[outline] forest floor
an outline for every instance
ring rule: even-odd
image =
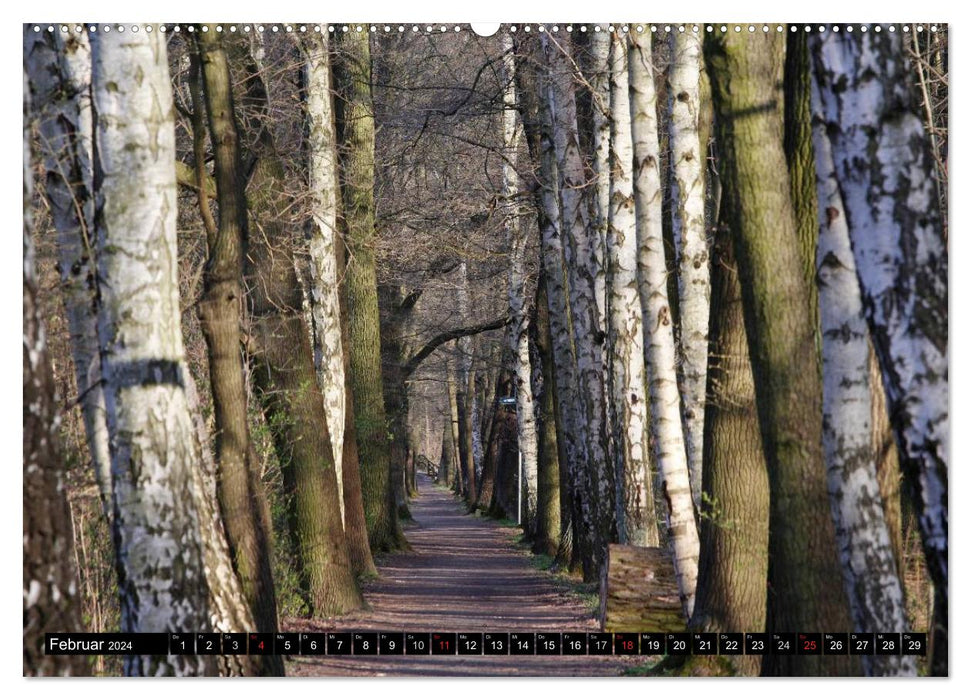
[[[462,502],[447,490],[434,484],[429,477],[419,474],[419,496],[410,503],[413,520],[404,527],[412,551],[386,555],[377,561],[380,577],[363,585],[370,610],[327,621],[284,619],[283,630],[290,632],[359,631],[432,632],[599,631],[598,624],[589,604],[550,573],[537,568],[534,557],[517,544],[519,531],[490,519],[468,515]],[[288,676],[617,676],[644,659],[602,656],[294,656],[287,663]]]

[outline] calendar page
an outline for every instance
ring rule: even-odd
[[[947,23],[651,23],[633,7],[615,22],[470,24],[389,22],[23,23],[23,676],[774,676],[948,676],[948,472],[950,455],[948,282],[949,48]]]

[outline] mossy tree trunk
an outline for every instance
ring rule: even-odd
[[[845,591],[833,583],[841,578],[829,506],[822,452],[821,385],[813,322],[809,310],[809,292],[794,217],[782,139],[782,123],[777,85],[785,39],[774,34],[756,35],[717,32],[706,37],[705,55],[711,80],[720,155],[719,163],[735,250],[770,489],[768,630],[849,629],[850,622]],[[853,656],[764,656],[763,672],[772,675],[826,675],[859,672]]]
[[[371,61],[368,31],[339,33],[333,69],[337,97],[335,104],[342,202],[346,225],[347,265],[345,272],[350,350],[350,376],[354,398],[364,509],[372,552],[398,550],[405,542],[398,521],[391,481],[391,452],[381,361],[381,342],[375,250],[374,155],[374,117],[371,87]]]
[[[291,207],[283,180],[287,176],[265,120],[268,109],[266,87],[252,58],[246,55],[246,103],[252,116],[248,125],[256,137],[250,157],[254,162],[247,190],[251,226],[256,234],[250,237],[245,269],[250,315],[249,343],[254,366],[253,376],[282,468],[291,525],[298,547],[302,584],[313,615],[319,617],[336,615],[361,608],[364,604],[352,571],[341,519],[336,470],[325,415],[323,398],[318,385],[309,332],[302,307],[303,299],[293,260],[294,231],[288,230],[288,212]]]
[[[209,352],[209,370],[215,421],[215,444],[218,467],[217,494],[235,569],[260,631],[277,631],[277,608],[271,561],[271,534],[266,527],[268,506],[261,479],[261,464],[251,461],[256,454],[251,445],[247,415],[247,391],[245,383],[241,339],[243,300],[242,277],[248,230],[245,198],[242,191],[240,156],[229,67],[218,33],[197,31],[198,54],[192,57],[196,85],[192,86],[195,140],[204,140],[204,114],[208,116],[209,130],[212,136],[218,196],[219,221],[217,230],[207,230],[208,260],[205,270],[203,296],[197,309]],[[274,675],[284,674],[282,657],[269,656],[261,666]],[[200,206],[209,209],[202,181],[206,168],[200,159],[196,164],[201,196]],[[201,101],[200,86],[204,86],[205,106]]]
[[[757,412],[755,390],[744,323],[741,292],[730,232],[722,229],[716,235],[712,253],[710,345],[704,443],[703,492],[705,496],[701,509],[699,577],[695,607],[689,626],[693,630],[709,632],[729,632],[743,629],[764,630],[766,615],[766,584],[769,536],[769,498],[768,479]],[[761,657],[750,655],[721,657],[732,674],[754,676],[760,673]],[[694,662],[704,662],[706,657],[695,657]],[[720,664],[707,664],[717,670]]]
[[[352,566],[355,574],[368,577],[376,576],[377,572],[373,559],[365,517],[360,468],[360,455],[354,410],[354,398],[350,378],[350,358],[349,325],[345,285],[341,284],[339,289],[340,327],[342,338],[342,361],[344,365],[344,420],[342,466],[344,510],[344,533]],[[338,270],[346,269],[346,247],[338,236],[335,240],[335,249]]]

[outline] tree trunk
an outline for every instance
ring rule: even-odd
[[[348,341],[349,327],[345,287],[341,285],[339,291],[340,316],[342,340],[342,359],[344,366],[344,423],[342,461],[343,494],[345,515],[344,532],[353,571],[357,576],[376,577],[377,573],[370,546],[364,508],[360,471],[360,457],[354,411],[354,399],[350,379],[350,345]],[[346,269],[346,249],[339,236],[335,241],[337,269],[342,270]]]
[[[480,511],[487,511],[492,501],[499,457],[499,426],[501,406],[497,403],[501,396],[508,396],[512,389],[513,376],[506,370],[501,370],[496,380],[493,416],[487,433],[486,450],[481,477],[478,484],[475,508]]]
[[[375,253],[374,162],[374,122],[371,89],[371,62],[368,32],[349,32],[340,34],[334,69],[338,142],[338,162],[340,167],[342,201],[347,230],[348,261],[345,273],[350,349],[350,374],[355,406],[355,418],[360,456],[362,494],[371,550],[381,552],[395,550],[406,544],[398,523],[391,483],[391,459],[381,362],[380,331]]]
[[[846,213],[865,314],[881,368],[905,480],[916,503],[925,556],[942,617],[934,621],[931,672],[936,675],[947,675],[948,525],[948,490],[947,481],[949,428],[947,334],[947,253],[934,181],[932,161],[922,123],[912,104],[909,69],[900,36],[888,32],[844,37],[829,30],[810,40],[815,79],[819,87],[824,127],[832,148],[833,158]]]
[[[618,541],[623,544],[657,547],[659,543],[649,456],[650,447],[648,439],[650,420],[648,408],[642,313],[637,283],[638,242],[633,196],[633,146],[631,134],[628,68],[628,40],[615,34],[612,39],[610,73],[610,197],[607,237],[608,293],[607,307],[609,312],[607,326],[611,400]]]
[[[872,411],[871,418],[873,448],[880,494],[898,573],[906,596],[903,523],[901,491],[902,476],[894,433],[888,412],[886,396],[883,386],[879,363],[871,341],[869,345],[869,367]]]
[[[873,438],[868,335],[850,242],[845,213],[830,146],[821,118],[818,94],[814,88],[813,131],[820,210],[817,263],[822,351],[823,387],[823,444],[827,468],[827,480],[844,580],[855,630],[907,630],[905,601],[885,519],[876,470]],[[908,656],[864,656],[862,664],[867,675],[916,675],[915,658]]]
[[[575,94],[573,86],[573,63],[568,42],[560,44],[545,32],[541,38],[549,67],[553,142],[558,172],[560,228],[567,240],[566,270],[569,287],[569,307],[572,321],[577,367],[577,393],[562,399],[578,401],[580,409],[579,426],[584,427],[580,437],[585,446],[584,464],[577,474],[575,493],[583,494],[584,501],[580,518],[574,521],[575,533],[578,529],[590,542],[581,549],[585,580],[597,581],[606,561],[607,545],[615,536],[613,473],[609,453],[603,364],[604,340],[595,289],[595,261],[596,233],[589,225],[583,190],[586,179],[578,144]]]
[[[98,196],[95,214],[99,289],[98,328],[109,432],[112,448],[113,504],[113,537],[116,551],[123,632],[167,632],[173,630],[228,630],[214,603],[214,583],[207,575],[205,546],[199,527],[210,527],[198,510],[200,455],[185,393],[185,368],[177,282],[175,150],[172,97],[163,35],[143,33],[128,35],[92,33],[93,103],[96,116],[94,181]],[[126,675],[205,675],[219,672],[215,656],[130,656],[125,659]]]
[[[455,361],[448,361],[447,372],[447,390],[449,402],[450,421],[452,437],[451,441],[452,447],[452,464],[454,468],[452,485],[452,491],[458,495],[462,494],[463,470],[460,453],[461,449],[460,430],[460,421],[458,405],[458,390],[454,367]]]
[[[600,31],[594,31],[588,34],[587,50],[581,62],[590,95],[590,157],[594,182],[590,189],[592,221],[596,234],[594,248],[594,287],[602,333],[607,331],[607,302],[608,294],[607,285],[608,245],[612,171],[611,160],[611,142],[614,110],[611,104],[611,82],[612,68],[610,63],[612,35],[605,27]]]
[[[503,159],[502,168],[502,191],[505,209],[503,223],[510,252],[508,300],[511,319],[512,352],[514,357],[518,440],[523,466],[524,483],[523,504],[523,520],[525,532],[533,536],[536,531],[538,472],[538,441],[534,402],[531,383],[532,372],[529,349],[529,317],[527,299],[526,258],[526,232],[520,212],[521,204],[519,200],[521,185],[517,169],[521,132],[516,113],[517,95],[515,77],[515,57],[511,33],[503,32],[503,77],[504,82],[502,124]]]
[[[840,577],[832,519],[829,510],[821,443],[821,383],[812,320],[809,313],[808,292],[797,238],[782,142],[782,123],[776,91],[784,39],[774,34],[750,36],[726,32],[707,36],[705,49],[717,118],[720,168],[738,263],[747,335],[755,381],[757,405],[770,484],[769,592],[767,630],[850,629],[845,592],[833,583]],[[853,657],[766,655],[762,672],[773,675],[844,675],[857,671]]]
[[[705,632],[725,632],[766,629],[766,585],[769,537],[769,485],[755,400],[755,389],[743,317],[742,296],[730,231],[718,232],[713,250],[710,344],[711,365],[708,374],[708,393],[705,418],[703,492],[706,496],[701,511],[699,578],[695,607],[690,623],[690,629]],[[762,661],[760,656],[724,657],[733,673],[754,676],[759,674]]]
[[[200,56],[192,60],[205,86],[206,107],[198,99],[198,85],[193,90],[196,128],[203,130],[202,113],[207,112],[214,149],[219,212],[218,230],[208,235],[208,259],[204,273],[204,292],[198,306],[198,313],[209,352],[209,369],[216,430],[216,456],[218,463],[217,495],[234,566],[259,631],[277,631],[277,608],[270,553],[272,533],[265,528],[263,514],[268,508],[261,478],[261,464],[250,460],[256,453],[251,447],[247,410],[247,399],[241,343],[242,270],[248,235],[245,203],[240,182],[241,167],[228,61],[217,33],[210,31],[196,33]],[[267,657],[267,671],[276,676],[284,673],[281,656]],[[203,195],[199,205],[208,209],[208,203]],[[196,162],[198,173],[204,166]]]
[[[677,577],[686,619],[690,618],[694,603],[698,564],[699,546],[681,418],[676,372],[676,354],[671,313],[668,301],[667,279],[662,226],[661,189],[655,89],[651,72],[651,37],[631,34],[632,46],[629,63],[634,165],[634,195],[638,249],[637,278],[643,313],[647,367],[652,417],[651,428],[655,443],[656,459],[660,474],[662,494],[667,504],[668,537],[672,547]]]
[[[539,397],[538,464],[537,510],[536,527],[532,552],[555,556],[559,550],[561,531],[561,490],[560,457],[562,451],[558,443],[555,376],[545,275],[541,274],[538,282],[534,320],[533,324],[536,350],[540,360],[542,372],[542,391]]]
[[[33,109],[37,114],[46,171],[44,191],[57,235],[58,264],[78,393],[94,473],[104,511],[109,518],[112,511],[110,457],[103,388],[101,383],[95,303],[96,287],[93,232],[93,215],[91,77],[91,54],[86,34],[35,33],[25,32],[25,62],[28,73]]]
[[[301,44],[305,59],[308,166],[311,221],[308,248],[310,263],[310,302],[313,325],[314,362],[324,402],[325,414],[334,454],[342,522],[346,525],[346,518],[342,468],[345,397],[344,355],[342,342],[336,247],[339,183],[337,169],[336,140],[332,99],[328,32],[316,32],[302,35]]]
[[[819,330],[819,292],[816,285],[817,255],[817,243],[820,231],[817,204],[817,180],[813,146],[811,96],[810,88],[811,80],[807,40],[807,35],[804,31],[788,32],[786,41],[784,75],[784,146],[790,180],[790,188],[800,253],[808,289],[810,314],[814,324],[816,345],[820,345]]]
[[[702,455],[703,446],[710,298],[710,269],[709,246],[705,224],[705,194],[704,190],[705,156],[699,137],[701,54],[701,34],[685,31],[671,34],[672,59],[668,79],[670,114],[671,215],[678,270],[678,317],[680,336],[682,415],[692,497],[696,511],[701,509]]]
[[[72,520],[66,489],[66,470],[60,440],[54,378],[47,352],[47,332],[41,319],[40,292],[35,269],[35,249],[33,239],[33,173],[30,148],[32,117],[30,113],[31,92],[25,72],[23,79],[24,94],[23,115],[23,445],[23,672],[25,676],[84,675],[90,671],[86,657],[48,655],[44,653],[45,633],[82,631]],[[30,42],[30,35],[25,33],[25,47],[28,60],[48,48],[45,42]],[[45,57],[43,65],[51,65],[52,61]],[[40,89],[34,88],[34,94],[44,95]]]
[[[556,387],[557,445],[563,457],[560,461],[561,485],[561,545],[557,560],[577,571],[592,557],[589,530],[583,530],[574,538],[572,522],[580,523],[589,495],[576,486],[585,468],[585,444],[581,435],[576,403],[577,389],[576,362],[572,336],[560,219],[558,172],[556,163],[552,111],[551,79],[546,59],[534,46],[532,54],[523,54],[517,77],[524,128],[536,175],[534,187],[540,240],[542,274],[545,280],[550,323],[551,348]]]
[[[460,463],[463,471],[462,482],[462,495],[469,510],[473,508],[476,500],[477,484],[473,444],[473,434],[475,426],[472,410],[474,398],[473,394],[475,377],[475,373],[471,366],[473,358],[469,357],[467,368],[462,368],[466,379],[460,381],[457,393],[459,420],[460,444]]]
[[[453,449],[451,431],[451,424],[450,417],[446,415],[446,420],[443,422],[441,455],[439,465],[439,470],[437,482],[445,486],[449,486],[452,478],[452,472],[454,468],[452,464],[452,453]]]
[[[293,235],[287,228],[287,213],[292,205],[284,187],[285,170],[263,116],[268,110],[266,88],[252,59],[246,56],[247,103],[254,116],[249,125],[257,135],[251,156],[254,160],[247,195],[254,230],[260,233],[250,238],[246,266],[251,325],[250,341],[254,365],[253,377],[271,430],[283,474],[291,526],[297,543],[302,582],[313,617],[323,617],[359,609],[364,604],[352,572],[341,520],[336,474],[322,396],[317,382],[309,333],[302,310],[302,294],[293,261]]]

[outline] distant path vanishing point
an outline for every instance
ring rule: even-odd
[[[365,585],[365,596],[373,609],[327,622],[296,619],[285,620],[284,631],[339,631],[460,632],[598,631],[597,620],[574,595],[558,590],[550,575],[531,567],[528,555],[513,546],[516,531],[488,519],[467,515],[464,506],[451,492],[434,484],[425,474],[418,474],[421,495],[409,505],[415,522],[406,528],[406,535],[414,551],[383,556],[378,565],[380,578]],[[615,676],[644,659],[636,657],[589,656],[292,656],[286,667],[290,676],[381,676],[388,675],[461,676],[490,675],[540,676]]]

